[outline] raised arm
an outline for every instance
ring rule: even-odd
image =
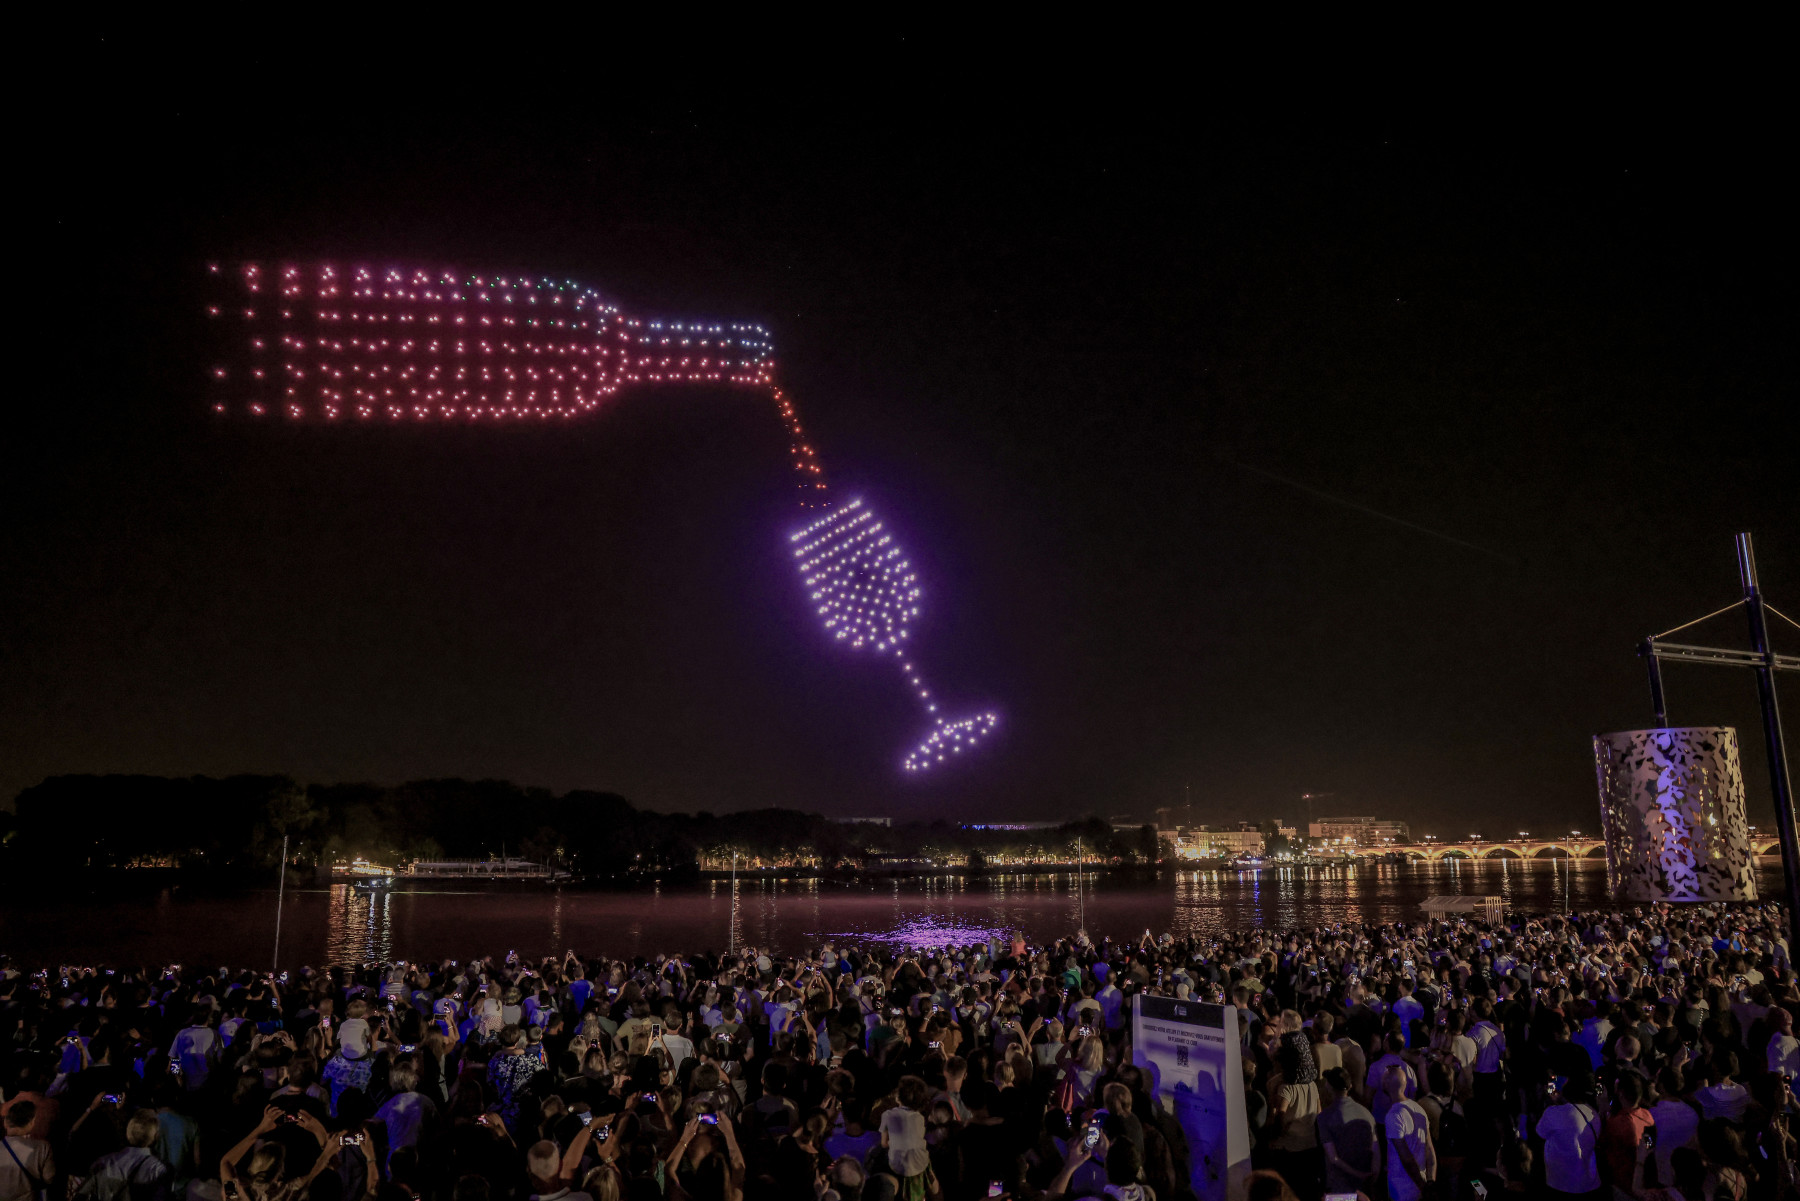
[[[735,1185],[741,1188],[745,1166],[745,1161],[735,1135],[734,1124],[728,1115],[719,1113],[717,1127],[723,1134],[728,1150],[728,1161],[732,1169]]]
[[[1082,1140],[1072,1140],[1064,1165],[1059,1173],[1050,1184],[1044,1196],[1047,1201],[1067,1196],[1073,1176],[1080,1166],[1088,1160],[1089,1152]]]
[[[580,1164],[592,1140],[593,1128],[591,1121],[583,1126],[572,1141],[562,1160],[560,1180],[565,1183],[573,1181]]]
[[[262,1120],[237,1144],[227,1151],[220,1165],[219,1175],[222,1182],[237,1184],[238,1178],[235,1166],[250,1150],[258,1139],[275,1128],[286,1114],[278,1107],[272,1105],[265,1108]]]

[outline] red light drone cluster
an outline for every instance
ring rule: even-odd
[[[806,507],[830,506],[824,471],[789,399],[775,383],[770,337],[760,324],[660,321],[629,316],[594,290],[568,280],[436,270],[245,263],[235,268],[208,267],[217,294],[206,310],[222,333],[220,361],[212,368],[215,412],[332,423],[557,421],[583,416],[622,390],[697,384],[745,387],[768,394],[790,438],[790,457]],[[994,729],[998,719],[991,712],[953,721],[942,719],[904,651],[907,623],[918,614],[920,589],[900,550],[860,501],[849,502],[793,536],[803,576],[827,631],[854,648],[894,655],[936,727],[902,762],[907,771],[920,771],[958,756]]]
[[[804,491],[821,499],[826,487],[822,466],[804,435],[792,404],[775,384],[768,332],[748,323],[657,321],[628,316],[594,290],[566,280],[434,270],[246,263],[235,269],[211,265],[218,294],[206,311],[222,328],[222,360],[212,367],[215,412],[328,421],[556,421],[583,416],[623,389],[674,384],[721,384],[751,388],[769,394],[791,439],[790,454]]]

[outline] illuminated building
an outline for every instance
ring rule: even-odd
[[[1364,848],[1411,843],[1409,825],[1404,822],[1377,819],[1369,816],[1326,817],[1310,823],[1308,832],[1310,837],[1325,840],[1330,843],[1351,845]]]

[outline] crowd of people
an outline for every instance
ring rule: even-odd
[[[824,945],[787,958],[759,949],[623,960],[580,957],[388,963],[275,973],[190,966],[22,968],[0,959],[0,1028],[6,1035],[0,1201],[79,1198],[216,1201],[634,1201],[1058,1199],[1289,1201],[1506,1201],[1491,1194],[1582,1195],[1601,1201],[1775,1201],[1796,1191],[1793,1074],[1800,1070],[1799,1001],[1778,908],[1686,906],[1485,922],[1463,919],[1093,943],[1084,932],[1044,947],[1017,939],[943,948]],[[1135,994],[1217,1004],[1240,1041],[1248,1164],[1201,1153],[1131,1043]]]

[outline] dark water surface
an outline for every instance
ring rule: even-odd
[[[997,876],[979,880],[883,881],[852,885],[831,882],[741,880],[735,891],[729,882],[631,892],[468,890],[361,892],[345,886],[287,890],[283,910],[281,966],[426,958],[559,954],[570,947],[590,955],[621,956],[725,948],[729,940],[791,952],[828,939],[928,946],[1023,931],[1033,942],[1066,935],[1083,923],[1093,934],[1135,939],[1146,928],[1183,934],[1364,920],[1416,919],[1423,899],[1441,893],[1495,893],[1528,912],[1606,906],[1604,861],[1590,860],[1515,860],[1236,872],[1166,872],[1156,881],[1120,881],[1071,875]],[[60,903],[9,899],[0,905],[0,948],[27,966],[105,962],[264,965],[272,959],[277,897],[272,889],[224,897],[153,896]],[[1778,858],[1759,859],[1759,878],[1765,897],[1777,896],[1783,882]]]

